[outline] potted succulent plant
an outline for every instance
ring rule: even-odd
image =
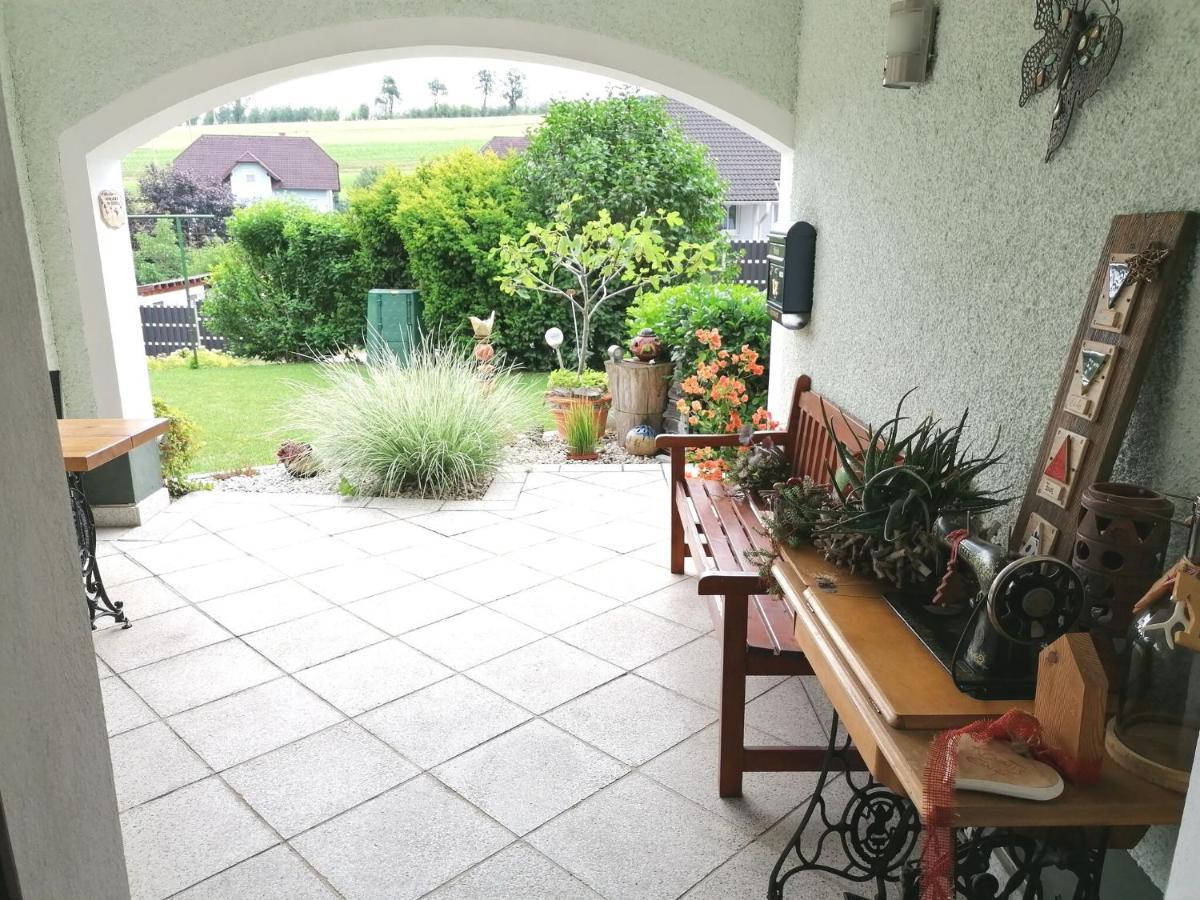
[[[586,403],[577,403],[567,409],[563,416],[568,460],[589,461],[599,458],[596,449],[602,430],[592,407]]]
[[[557,431],[560,437],[567,439],[567,416],[575,407],[584,406],[590,409],[600,434],[606,430],[611,398],[607,388],[607,373],[594,370],[577,371],[564,369],[558,369],[549,374],[545,399],[555,420]]]

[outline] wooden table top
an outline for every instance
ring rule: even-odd
[[[857,578],[827,563],[811,548],[785,552],[774,571],[796,619],[795,635],[853,742],[877,781],[909,797],[920,810],[924,799],[923,774],[930,741],[946,724],[913,728],[911,723],[937,717],[938,704],[944,704],[954,725],[1002,713],[1011,707],[1030,708],[1029,702],[977,701],[957,691],[948,674],[880,596],[878,582]],[[1107,758],[1098,784],[1067,787],[1061,797],[1049,802],[1027,801],[976,792],[957,792],[955,819],[958,828],[972,825],[1001,827],[1116,826],[1112,846],[1132,846],[1149,825],[1178,824],[1185,797],[1148,783]],[[833,575],[838,581],[837,593],[816,588],[817,575]]]
[[[70,472],[84,472],[93,470],[110,461],[126,454],[136,447],[149,442],[166,432],[170,421],[164,417],[143,419],[61,419],[58,423],[64,468]]]

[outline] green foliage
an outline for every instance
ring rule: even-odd
[[[592,221],[606,208],[614,221],[629,222],[648,211],[663,209],[676,211],[681,217],[664,236],[670,248],[682,241],[704,242],[722,237],[725,186],[703,146],[689,141],[666,111],[663,99],[626,95],[597,100],[575,100],[552,103],[542,124],[532,133],[528,149],[521,155],[516,175],[521,190],[532,210],[544,220],[552,219],[560,205],[579,194],[575,213],[580,221]]]
[[[204,485],[197,484],[188,478],[188,472],[195,455],[201,446],[194,423],[178,410],[156,397],[153,401],[153,412],[156,417],[162,417],[170,420],[168,429],[161,439],[159,445],[161,474],[171,496],[178,497],[196,490],[205,489]]]
[[[147,357],[147,368],[151,371],[185,368],[231,368],[266,364],[263,360],[251,357],[237,357],[222,351],[199,347],[194,355],[190,348],[182,348],[169,354]],[[194,364],[198,358],[198,365]]]
[[[148,284],[182,278],[182,269],[178,239],[171,220],[161,219],[156,221],[152,231],[143,231],[132,235],[136,278],[138,284]],[[189,276],[210,272],[220,254],[223,243],[218,237],[206,240],[198,246],[185,246]]]
[[[365,294],[370,282],[363,269],[355,235],[345,214],[317,212],[302,204],[270,201],[237,210],[229,225],[230,238],[214,268],[212,288],[204,306],[211,328],[229,341],[236,353],[274,359],[326,353],[361,342],[365,315]]]
[[[359,493],[374,495],[416,494],[438,498],[463,497],[487,483],[501,464],[505,447],[540,416],[528,391],[502,367],[495,378],[486,383],[480,380],[476,361],[452,347],[438,347],[426,342],[403,365],[391,356],[364,366],[331,363],[323,365],[323,385],[305,390],[293,407],[293,425],[309,434],[314,454],[326,467]]]
[[[372,288],[399,288],[411,286],[405,245],[394,221],[395,213],[401,197],[409,182],[409,177],[396,168],[366,168],[360,173],[359,180],[349,193],[348,221],[353,235],[358,245],[357,254],[360,267]]]
[[[771,324],[763,292],[748,285],[692,283],[641,294],[629,307],[627,322],[628,336],[632,337],[644,328],[652,328],[670,351],[672,359],[689,369],[705,350],[705,345],[697,338],[696,331],[718,329],[726,347],[735,350],[746,344],[759,351],[759,360],[768,370]]]
[[[597,388],[605,391],[608,386],[607,372],[589,369],[581,373],[575,370],[563,369],[555,369],[548,375],[547,388],[551,390],[558,389],[571,390],[581,388]]]
[[[593,404],[585,402],[573,402],[566,412],[564,418],[564,428],[568,452],[574,455],[585,456],[595,453],[600,436],[600,430]]]
[[[501,234],[497,256],[503,266],[499,284],[504,293],[525,298],[549,297],[570,303],[578,372],[583,373],[592,354],[596,337],[593,321],[600,309],[623,306],[644,289],[656,289],[683,277],[705,277],[719,266],[716,240],[700,243],[681,242],[673,252],[665,243],[663,230],[681,227],[679,213],[660,211],[655,215],[636,215],[627,222],[615,221],[603,208],[590,220],[578,220],[573,204],[581,199],[577,196],[560,204],[549,226],[530,222],[518,239]]]
[[[748,445],[742,452],[737,453],[730,467],[728,477],[743,491],[767,492],[787,481],[791,470],[790,464],[782,448],[767,440]]]

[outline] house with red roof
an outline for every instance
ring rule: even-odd
[[[175,170],[187,172],[200,182],[228,184],[238,203],[248,204],[269,198],[298,200],[320,211],[331,211],[334,207],[335,196],[340,189],[339,166],[312,138],[280,135],[205,134],[196,139],[174,161]]]

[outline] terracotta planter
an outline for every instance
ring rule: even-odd
[[[598,452],[584,453],[579,454],[568,452],[565,457],[570,461],[596,461],[599,457]]]
[[[567,436],[565,431],[567,413],[574,406],[580,404],[587,404],[592,406],[593,410],[600,433],[604,434],[607,428],[608,416],[612,398],[610,394],[605,394],[598,398],[592,398],[555,394],[548,392],[544,396],[554,418],[558,435],[565,440]]]

